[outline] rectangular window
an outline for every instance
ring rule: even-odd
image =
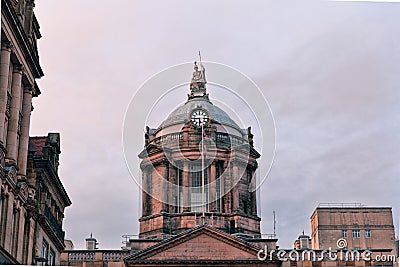
[[[4,246],[5,242],[5,238],[6,238],[5,234],[6,230],[6,226],[8,210],[9,198],[7,195],[2,201],[1,210],[2,215],[0,218],[0,245],[3,246]]]
[[[355,238],[360,238],[360,230],[352,230],[352,237]]]
[[[220,174],[220,168],[218,160],[216,163],[215,161],[215,190],[216,193],[215,197],[216,201],[215,202],[215,210],[219,212],[222,211],[221,206],[221,198],[220,200],[221,192]]]
[[[191,195],[190,199],[191,205],[191,211],[201,212],[202,210],[202,176],[201,165],[197,164],[194,164],[190,166],[191,181]],[[204,185],[205,183],[204,193],[205,203],[209,202],[208,201],[208,180],[207,169],[204,169]],[[206,203],[205,210],[206,211],[208,211],[208,206]]]
[[[50,248],[48,263],[49,266],[54,266],[55,264],[55,254],[53,250],[51,249]]]
[[[347,238],[347,230],[342,230],[342,238]]]
[[[184,174],[182,169],[178,169],[178,195],[177,199],[178,203],[177,204],[178,208],[178,212],[183,212],[183,176]]]
[[[48,245],[47,241],[43,239],[42,245],[42,249],[41,258],[42,258],[47,260],[48,256]],[[45,264],[45,263],[46,262],[42,263]]]
[[[16,257],[18,248],[18,244],[19,226],[19,211],[15,210],[13,213],[12,220],[12,231],[11,235],[12,247],[12,254],[15,258]]]
[[[369,230],[365,230],[365,236],[366,238],[370,238],[371,236],[371,231]]]

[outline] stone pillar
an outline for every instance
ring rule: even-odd
[[[143,169],[142,176],[142,216],[147,216],[149,210],[147,206],[151,204],[147,202],[149,201],[148,194],[148,174],[146,170],[147,169]]]
[[[237,213],[239,210],[239,194],[238,190],[239,182],[240,181],[239,176],[238,164],[236,161],[233,165],[232,169],[233,169],[233,178],[232,182],[233,182],[232,186],[233,186],[232,190],[233,212]]]
[[[255,170],[254,173],[252,170],[252,181],[250,181],[255,183],[253,184],[255,184],[253,190],[255,191],[249,192],[251,197],[251,214],[256,216],[257,214],[257,192],[258,191],[254,190],[257,185],[255,179],[257,179]],[[253,180],[254,178],[254,182]]]
[[[30,225],[29,234],[29,242],[27,246],[28,247],[27,256],[27,265],[32,265],[37,263],[33,262],[33,249],[32,249],[35,245],[35,241],[36,235],[35,231],[36,227],[36,220],[35,222],[34,218],[30,217],[29,227]]]
[[[17,244],[16,259],[21,263],[23,260],[23,256],[24,240],[24,236],[25,218],[25,211],[21,206],[21,210],[19,212],[19,216],[18,231]]]
[[[20,115],[21,99],[22,91],[21,87],[23,67],[22,65],[15,65],[14,67],[12,85],[12,97],[10,109],[10,116],[8,129],[7,144],[7,150],[6,159],[8,159],[10,165],[16,165],[17,160],[18,156],[18,149],[19,143],[18,136]]]
[[[183,166],[183,179],[182,183],[183,189],[183,211],[186,212],[190,211],[190,199],[189,180],[189,169],[188,162],[186,161],[184,161]]]
[[[4,247],[5,246],[5,242],[7,225],[8,222],[7,222],[9,198],[9,193],[3,192],[1,192],[1,203],[0,210],[1,208],[0,225],[0,246]],[[7,190],[6,188],[5,192]]]
[[[216,212],[217,208],[216,207],[216,168],[216,163],[215,161],[210,165],[209,180],[209,211],[214,212]]]
[[[7,102],[8,98],[7,93],[7,89],[9,80],[10,60],[11,53],[12,49],[12,44],[9,42],[3,42],[1,43],[0,66],[0,142],[4,147],[7,140],[4,140],[5,135],[4,133],[5,129],[4,127],[6,114]]]
[[[32,107],[32,88],[26,88],[23,92],[22,118],[21,123],[21,134],[19,143],[18,160],[18,175],[23,176],[21,177],[26,177],[27,160],[29,141],[29,134],[30,122]]]
[[[177,199],[179,195],[177,188],[177,183],[178,185],[177,178],[177,170],[174,165],[175,164],[170,164],[169,167],[169,179],[168,188],[169,192],[168,197],[168,208],[169,212],[173,213],[178,212],[177,207],[178,202]]]
[[[225,161],[224,164],[224,169],[225,171],[223,176],[223,180],[224,194],[223,201],[224,209],[225,213],[230,213],[232,212],[231,205],[231,190],[232,190],[231,186],[233,177],[232,176],[231,163],[228,164],[228,161]]]
[[[161,212],[168,212],[168,203],[167,205],[168,200],[169,190],[168,190],[169,170],[169,162],[167,161],[162,163],[162,179],[160,185],[161,186],[160,191],[160,195],[162,203],[161,208]]]
[[[12,252],[12,238],[13,224],[12,224],[14,213],[14,194],[9,194],[8,197],[8,201],[7,214],[2,215],[7,217],[6,218],[6,226],[4,236],[3,244],[3,248],[10,253]]]
[[[225,170],[223,166],[224,166],[224,163],[220,163],[219,166],[219,170],[218,177],[217,177],[219,180],[219,185],[220,195],[219,206],[218,208],[220,213],[224,212],[224,203],[225,185],[224,172]]]

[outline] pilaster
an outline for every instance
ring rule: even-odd
[[[29,141],[29,134],[30,122],[32,107],[32,87],[28,87],[23,90],[22,118],[21,123],[21,134],[19,143],[18,160],[18,175],[19,175],[25,178],[26,176],[27,160]]]
[[[1,146],[5,146],[6,140],[3,138],[7,135],[4,133],[5,129],[5,122],[7,103],[8,98],[7,93],[8,84],[9,80],[10,61],[12,48],[13,47],[11,43],[7,41],[1,43],[0,66],[0,142]]]
[[[216,193],[216,165],[215,167],[216,162],[215,161],[210,165],[209,182],[209,207],[209,211],[214,212],[217,210],[216,205],[217,198]]]
[[[183,166],[183,182],[182,180],[183,186],[183,211],[186,212],[190,211],[190,204],[189,177],[189,166],[187,161],[184,161]]]
[[[12,84],[12,96],[10,110],[10,116],[8,129],[7,142],[7,149],[6,160],[8,160],[8,164],[16,166],[18,155],[18,149],[19,137],[18,137],[20,117],[21,99],[22,92],[21,87],[22,79],[23,65],[14,65],[13,77]]]

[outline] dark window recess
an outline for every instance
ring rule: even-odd
[[[230,229],[230,234],[232,234],[236,233],[236,231],[235,220],[230,220],[230,227],[229,231]]]

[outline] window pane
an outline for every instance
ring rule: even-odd
[[[342,230],[342,237],[345,238],[347,237],[347,230]]]
[[[370,238],[371,237],[371,233],[370,230],[365,230],[365,236],[366,238]]]

